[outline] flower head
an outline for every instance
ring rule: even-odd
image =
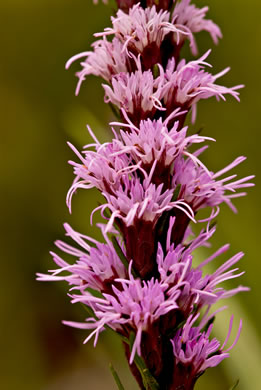
[[[171,113],[175,108],[180,107],[183,109],[193,109],[193,116],[192,121],[195,121],[196,107],[196,103],[201,99],[206,99],[210,97],[215,96],[217,100],[221,99],[225,100],[224,94],[231,94],[235,99],[239,100],[237,89],[244,87],[241,85],[229,88],[215,84],[215,81],[229,71],[229,67],[214,76],[204,70],[204,66],[212,66],[205,61],[211,51],[209,49],[202,57],[195,61],[191,61],[187,63],[182,59],[177,65],[174,58],[168,61],[166,72],[160,67],[162,82],[159,84],[162,86],[160,100],[163,99],[163,107],[167,108],[167,113]]]
[[[79,93],[82,82],[85,80],[86,76],[92,74],[101,77],[107,81],[111,81],[112,77],[122,72],[128,72],[130,67],[129,61],[130,62],[129,58],[126,54],[122,52],[123,45],[119,40],[115,38],[110,43],[105,37],[97,41],[92,44],[93,51],[89,51],[78,54],[69,59],[66,64],[66,70],[70,67],[72,63],[81,58],[85,58],[84,62],[81,62],[82,70],[76,73],[76,75],[79,79],[76,90],[76,95],[80,94]]]
[[[161,89],[150,70],[143,72],[139,69],[134,73],[121,73],[112,78],[112,87],[106,84],[102,84],[105,91],[105,103],[109,102],[125,110],[131,120],[138,125],[141,120],[149,117],[153,117],[157,109],[158,110],[165,110],[162,105],[159,99],[161,93]]]
[[[134,279],[129,270],[129,279],[116,279],[116,282],[120,283],[121,288],[117,288],[112,285],[113,294],[103,294],[104,298],[96,298],[89,294],[73,295],[73,302],[81,302],[88,305],[92,305],[97,320],[91,319],[87,319],[85,324],[79,324],[71,322],[66,324],[78,327],[95,330],[87,337],[86,342],[95,335],[95,342],[96,344],[99,333],[103,330],[105,325],[109,326],[124,335],[130,331],[134,331],[136,335],[132,350],[130,357],[130,363],[133,362],[136,352],[141,356],[141,343],[142,333],[148,331],[151,324],[161,316],[166,314],[170,311],[176,309],[177,305],[174,298],[166,300],[164,293],[166,286],[153,279],[147,282],[138,279]],[[131,263],[129,268],[131,269]]]
[[[124,152],[129,154],[132,160],[133,160],[137,163],[142,162],[141,167],[150,170],[153,164],[157,161],[157,170],[159,165],[165,167],[169,167],[175,161],[178,156],[186,155],[185,153],[188,147],[195,143],[200,143],[212,138],[196,135],[187,136],[188,127],[180,128],[179,117],[185,113],[178,109],[171,114],[171,116],[164,121],[161,118],[157,120],[151,120],[149,119],[140,121],[139,126],[135,126],[130,120],[124,112],[124,117],[127,123],[112,122],[111,125],[116,125],[121,127],[120,134],[120,138],[122,142],[118,141],[119,150],[118,154]],[[175,118],[172,128],[168,128],[168,123]]]
[[[199,100],[208,98],[215,96],[217,100],[221,99],[226,100],[224,95],[229,94],[239,101],[239,93],[237,90],[244,86],[240,85],[230,88],[216,84],[215,81],[229,71],[229,67],[214,76],[204,70],[205,66],[212,66],[205,61],[210,52],[210,49],[202,57],[195,61],[191,61],[187,63],[182,59],[178,64],[174,57],[168,61],[166,71],[159,63],[160,75],[155,78],[151,70],[143,72],[141,68],[140,58],[136,60],[138,70],[133,73],[121,73],[113,77],[111,81],[112,85],[103,84],[105,92],[105,102],[114,104],[120,108],[125,110],[132,122],[137,126],[141,120],[149,118],[153,119],[156,116],[163,116],[166,118],[174,112],[177,108],[188,111],[192,108],[192,121],[195,122],[196,112],[196,105]]]
[[[102,144],[95,138],[96,143],[85,146],[85,150],[81,154],[73,145],[69,144],[72,149],[79,158],[82,163],[77,163],[73,161],[69,162],[74,168],[75,179],[67,195],[67,205],[71,211],[71,200],[73,195],[79,187],[80,188],[87,189],[95,187],[104,193],[114,194],[118,189],[121,184],[123,177],[128,175],[139,167],[139,163],[138,165],[133,164],[130,158],[126,153],[122,153],[117,141],[117,139],[110,143]],[[91,150],[89,149],[95,147],[96,151]]]
[[[148,7],[144,9],[139,3],[134,5],[135,1],[130,0],[126,2],[118,1],[125,12],[120,9],[117,13],[116,17],[112,17],[112,27],[104,29],[104,32],[93,34],[97,37],[103,36],[92,45],[93,51],[84,52],[74,56],[67,62],[66,67],[68,69],[72,63],[77,60],[86,57],[85,61],[81,63],[83,69],[76,74],[79,80],[76,90],[77,95],[81,85],[87,75],[92,74],[102,77],[107,81],[111,81],[112,77],[122,72],[135,72],[137,69],[137,64],[134,58],[140,57],[141,64],[144,71],[150,69],[157,63],[165,65],[170,58],[174,57],[177,62],[181,48],[185,40],[189,38],[191,49],[193,54],[197,54],[197,50],[195,40],[193,34],[200,31],[205,30],[210,33],[215,43],[221,37],[221,33],[218,27],[210,20],[204,19],[208,8],[199,9],[194,6],[189,4],[191,0],[183,0],[175,5],[174,11],[172,17],[167,10],[160,9],[158,12],[156,6],[150,3]],[[114,35],[113,39],[111,43],[106,39],[107,35]],[[168,53],[163,47],[168,46]]]
[[[195,316],[191,315],[182,329],[178,330],[173,340],[171,340],[173,348],[173,352],[176,360],[176,364],[180,373],[182,372],[182,368],[185,370],[190,369],[192,378],[197,376],[208,368],[217,366],[221,361],[229,356],[229,352],[236,344],[240,335],[242,324],[242,320],[240,323],[237,335],[235,340],[229,348],[225,349],[224,348],[230,336],[233,323],[233,315],[231,318],[227,337],[223,345],[221,346],[219,341],[215,338],[209,339],[213,327],[213,323],[209,325],[206,330],[202,330],[205,321],[203,321],[197,326],[193,326],[200,315]],[[213,318],[213,315],[209,319]]]
[[[195,213],[199,210],[206,207],[217,207],[224,201],[236,213],[236,207],[232,204],[231,199],[246,195],[246,192],[235,192],[239,189],[253,186],[253,183],[249,182],[254,177],[253,175],[237,180],[233,180],[238,175],[231,175],[220,180],[219,177],[245,160],[243,156],[237,158],[233,162],[223,169],[215,173],[208,171],[204,165],[200,161],[197,157],[205,148],[203,148],[190,155],[190,159],[181,158],[176,160],[174,169],[173,182],[173,187],[180,185],[179,197],[185,200],[192,208]],[[193,157],[197,158],[193,161]]]
[[[205,19],[206,14],[208,11],[209,7],[204,7],[201,9],[197,8],[194,4],[190,4],[192,0],[182,0],[176,3],[173,14],[173,18],[178,27],[180,25],[187,27],[192,34],[189,34],[191,51],[195,56],[197,53],[197,48],[196,43],[194,37],[194,33],[202,31],[208,31],[215,44],[217,44],[219,38],[222,38],[222,34],[220,28],[211,20]]]
[[[45,281],[57,281],[62,280],[67,281],[69,285],[73,286],[78,289],[84,294],[87,288],[91,288],[98,291],[103,292],[111,291],[111,283],[117,278],[122,277],[126,277],[126,270],[118,256],[111,242],[108,238],[103,229],[102,230],[106,243],[101,243],[87,236],[74,231],[67,223],[64,226],[67,236],[74,240],[78,247],[74,247],[60,240],[55,243],[57,247],[65,253],[70,255],[77,259],[74,264],[70,264],[55,253],[51,252],[55,263],[61,268],[49,271],[51,275],[38,274],[38,280]]]
[[[191,35],[190,30],[183,26],[180,22],[178,26],[175,25],[175,17],[171,18],[170,13],[166,11],[160,10],[158,13],[155,6],[149,7],[144,9],[138,4],[136,4],[126,13],[121,10],[117,11],[117,17],[112,17],[112,28],[106,28],[104,32],[95,34],[97,36],[113,35],[120,40],[123,45],[123,50],[125,50],[127,54],[131,53],[136,57],[140,54],[143,66],[145,70],[150,68],[158,62],[162,62],[161,54],[162,56],[161,46],[163,43],[166,36],[171,35],[173,41],[172,45],[176,46],[184,35],[183,42],[185,37]]]
[[[238,268],[231,269],[231,267],[239,261],[243,256],[242,251],[228,260],[212,274],[203,274],[204,266],[218,257],[229,249],[229,245],[225,245],[218,250],[208,258],[201,262],[197,267],[193,266],[193,250],[206,244],[215,231],[215,228],[205,231],[204,230],[194,239],[190,243],[187,247],[181,244],[176,246],[170,243],[171,232],[175,227],[175,217],[170,222],[167,239],[165,254],[160,243],[158,246],[157,255],[157,264],[161,282],[168,285],[166,295],[170,297],[178,291],[180,292],[177,301],[180,310],[184,316],[196,309],[199,310],[203,307],[211,305],[222,299],[232,296],[240,292],[250,290],[242,285],[228,291],[219,285],[228,280],[240,277],[244,272],[237,273]]]

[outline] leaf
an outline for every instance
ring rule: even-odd
[[[97,320],[98,320],[98,319],[91,308],[90,307],[85,305],[81,302],[80,302],[85,311],[88,313],[88,317],[91,317]]]
[[[139,357],[136,353],[134,360],[134,361],[136,365],[139,370],[142,377],[143,384],[146,390],[158,390],[160,389],[159,385],[156,380],[152,375],[141,357]]]
[[[114,105],[110,102],[109,101],[109,105],[113,113],[116,117],[117,119],[122,120],[119,110],[117,109],[115,105]]]
[[[121,248],[115,236],[112,236],[111,240],[114,248],[117,254],[125,268],[128,270],[129,265],[128,261]]]
[[[206,332],[211,324],[214,323],[216,317],[214,316],[215,317],[211,317],[210,319],[202,329],[201,331],[204,332]]]
[[[123,342],[127,344],[128,346],[129,344],[129,340],[124,336],[119,333],[115,330],[111,328],[107,325],[105,323],[104,328],[106,328],[106,330],[110,331],[117,335],[121,340]]]
[[[178,196],[180,192],[181,184],[178,184],[173,193],[172,200],[172,202],[176,201],[178,198]]]
[[[111,240],[114,248],[116,252],[122,263],[128,272],[129,263],[119,244],[115,236],[112,236]],[[132,273],[135,278],[138,278],[138,276],[134,269],[132,267]]]
[[[177,331],[185,325],[185,324],[187,320],[187,319],[184,320],[180,322],[180,323],[167,333],[168,338],[173,338]]]
[[[104,299],[104,297],[102,293],[101,292],[89,287],[85,289],[93,296],[97,298],[101,298]]]
[[[154,64],[152,70],[153,76],[155,80],[159,75],[161,73],[159,72],[159,68],[158,64]]]
[[[142,378],[143,384],[146,390],[159,390],[160,388],[158,383],[154,377],[153,377],[142,358],[136,354],[135,355],[134,362],[138,369],[140,373]],[[130,352],[132,349],[135,338],[134,332],[131,332],[129,341],[125,336],[120,334],[105,324],[104,327],[105,329],[110,331],[117,335],[120,339],[130,347]],[[112,365],[110,365],[110,369],[117,385],[119,390],[124,390],[124,388],[120,381],[118,376]],[[83,304],[82,305],[87,312],[89,316],[94,318],[94,319],[98,320],[98,319],[91,308]]]
[[[237,387],[239,383],[239,378],[236,382],[229,390],[233,390],[237,388],[235,387]]]
[[[112,364],[110,364],[109,367],[112,374],[119,390],[124,390],[124,388],[117,373],[114,368]]]
[[[159,390],[160,388],[158,383],[154,377],[153,377],[142,358],[136,354],[135,355],[134,362],[138,369],[140,373],[142,378],[143,384],[146,390]],[[131,352],[133,345],[135,339],[135,335],[133,331],[132,333],[131,331],[129,344]]]
[[[209,230],[210,230],[215,227],[216,227],[218,222],[216,221],[218,220],[214,220],[210,225],[208,229]]]

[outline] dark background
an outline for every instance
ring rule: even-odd
[[[1,147],[1,260],[0,387],[7,390],[104,389],[116,389],[107,365],[112,361],[128,390],[137,388],[128,371],[119,342],[115,337],[102,335],[95,350],[91,344],[81,345],[87,333],[61,325],[61,319],[83,320],[85,314],[80,306],[70,304],[65,284],[40,283],[35,281],[35,272],[55,268],[48,253],[53,247],[53,240],[63,237],[62,223],[68,221],[75,229],[96,236],[97,230],[89,225],[90,210],[97,204],[97,192],[78,192],[73,201],[73,215],[69,215],[65,202],[65,195],[73,179],[72,170],[66,161],[75,157],[66,144],[67,139],[80,148],[91,140],[84,127],[88,122],[101,140],[109,140],[111,136],[107,123],[112,117],[108,107],[103,102],[103,91],[97,78],[89,77],[83,86],[79,98],[74,96],[75,81],[74,72],[80,67],[77,63],[69,72],[64,70],[65,61],[76,53],[87,50],[94,39],[92,34],[110,25],[111,6],[93,5],[91,0],[2,0],[0,4],[0,48],[1,52],[0,73]],[[235,330],[240,318],[244,318],[242,336],[230,359],[225,360],[219,367],[208,371],[199,381],[197,389],[227,390],[239,378],[239,390],[259,390],[261,364],[260,341],[261,333],[259,324],[261,319],[259,238],[260,216],[260,180],[259,173],[260,151],[260,45],[261,31],[260,14],[261,6],[259,1],[228,0],[210,1],[209,17],[221,26],[224,38],[216,48],[206,33],[199,34],[197,38],[201,54],[213,46],[209,61],[214,64],[214,74],[229,65],[233,69],[219,83],[229,86],[243,83],[247,86],[241,91],[241,104],[229,97],[226,103],[218,103],[213,99],[199,103],[197,125],[204,128],[204,134],[216,138],[217,142],[204,155],[204,161],[211,170],[219,170],[239,155],[246,155],[249,159],[235,170],[240,176],[256,173],[256,188],[250,189],[247,197],[234,201],[240,212],[236,216],[224,205],[218,220],[218,228],[213,244],[213,250],[227,242],[231,243],[230,256],[242,249],[246,254],[239,267],[247,272],[240,282],[251,287],[251,291],[229,300],[229,310],[217,320],[216,335],[224,340],[231,312],[235,313]],[[194,1],[200,6],[206,5],[205,1]]]

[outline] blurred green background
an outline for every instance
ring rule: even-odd
[[[97,78],[89,77],[83,86],[79,98],[74,96],[75,81],[74,72],[80,67],[76,63],[69,72],[64,70],[64,64],[70,56],[88,49],[93,39],[92,34],[110,25],[109,18],[113,9],[102,4],[94,6],[91,0],[2,0],[0,4],[0,31],[1,53],[0,76],[1,138],[1,255],[1,259],[0,386],[4,390],[116,389],[108,368],[110,361],[114,364],[128,390],[137,388],[128,371],[118,339],[103,334],[95,350],[91,344],[81,345],[87,333],[61,325],[61,319],[83,320],[85,314],[80,306],[70,304],[65,284],[40,283],[35,281],[35,274],[54,267],[48,252],[53,249],[53,240],[64,237],[62,223],[67,221],[77,230],[95,236],[98,231],[89,224],[90,211],[97,203],[96,191],[79,192],[73,201],[73,215],[69,215],[65,202],[65,196],[73,178],[72,171],[66,160],[75,158],[65,142],[69,140],[79,148],[90,141],[85,126],[88,122],[102,141],[111,137],[107,123],[113,118],[109,109],[103,102],[103,91]],[[260,224],[260,178],[258,174],[260,158],[260,49],[261,28],[260,17],[261,6],[259,0],[223,0],[211,1],[209,16],[221,26],[224,38],[211,54],[209,61],[214,64],[215,73],[229,65],[233,69],[219,83],[230,86],[243,83],[247,86],[241,91],[241,104],[229,98],[227,103],[218,103],[213,99],[199,103],[197,125],[204,128],[204,134],[218,139],[204,155],[204,161],[210,169],[218,170],[240,155],[246,155],[249,159],[236,169],[240,176],[256,173],[256,188],[249,190],[249,196],[235,201],[240,213],[236,216],[224,205],[218,220],[218,227],[212,250],[227,242],[231,243],[230,256],[241,249],[247,254],[239,266],[247,271],[240,283],[251,286],[252,291],[227,302],[230,306],[228,312],[220,316],[215,332],[223,341],[231,313],[235,312],[235,329],[241,317],[244,322],[242,336],[230,359],[225,360],[218,368],[210,370],[198,381],[197,389],[227,390],[240,378],[239,390],[259,390],[261,361],[260,344],[261,335],[260,274],[261,268],[258,250],[260,246],[259,228]],[[201,54],[213,45],[207,34],[203,33],[197,37]],[[194,1],[200,6],[206,5],[207,1]]]

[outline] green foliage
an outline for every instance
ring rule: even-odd
[[[233,390],[237,388],[235,387],[237,387],[239,383],[239,378],[236,382],[229,390]]]
[[[172,202],[176,201],[178,198],[178,196],[180,192],[181,186],[181,184],[178,184],[175,189],[173,193],[172,200]]]
[[[142,358],[136,354],[135,355],[134,362],[138,369],[140,373],[142,378],[143,384],[146,390],[159,390],[160,388],[158,383],[154,377],[151,374]],[[129,343],[130,351],[131,352],[135,338],[135,334],[131,331]]]
[[[122,250],[118,242],[118,241],[115,236],[112,236],[111,240],[114,248],[119,258],[126,269],[128,270],[128,268],[129,264],[127,259]]]
[[[127,270],[128,270],[129,265],[128,261],[121,248],[118,242],[118,241],[115,236],[112,236],[111,239],[113,246],[122,263]],[[134,269],[132,267],[132,271],[131,271],[134,277],[137,278],[138,276]]]
[[[109,365],[110,369],[110,370],[113,376],[118,388],[118,390],[125,390],[121,382],[119,377],[112,364]]]

